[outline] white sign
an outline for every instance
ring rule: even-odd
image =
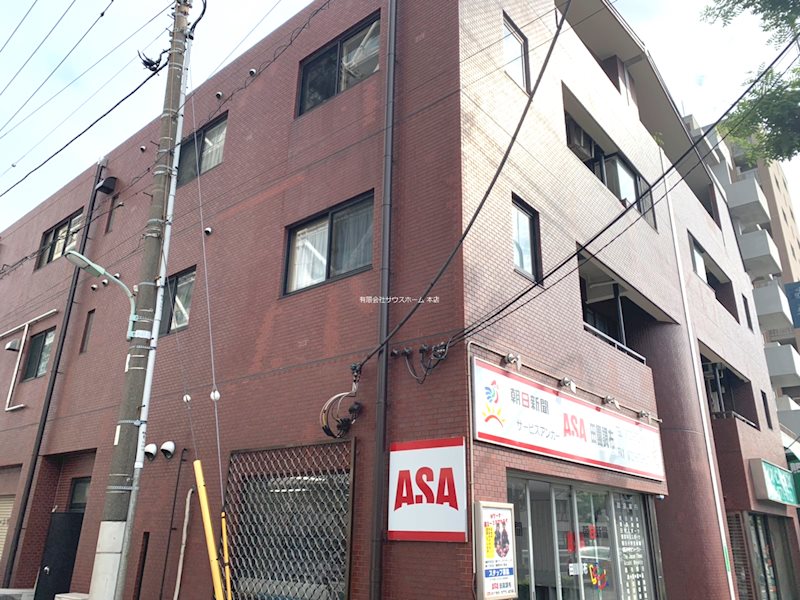
[[[389,540],[453,542],[467,542],[467,500],[465,438],[454,438],[390,444],[389,482],[388,535]]]
[[[515,531],[513,504],[486,502],[478,502],[475,519],[477,568],[478,596],[480,600],[493,599],[518,598],[517,579],[515,559],[516,555],[514,531]]]
[[[665,479],[660,433],[657,428],[619,413],[616,409],[603,407],[577,398],[481,360],[473,358],[473,399],[476,439],[561,459],[661,481]]]

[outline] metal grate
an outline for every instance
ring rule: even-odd
[[[740,600],[753,600],[751,575],[748,562],[747,545],[743,526],[741,513],[727,513],[727,520],[731,546],[731,552],[733,560],[733,567]]]
[[[226,504],[228,513],[233,589],[237,600],[344,600],[347,596],[348,581],[353,442],[335,442],[308,446],[237,452],[232,455],[226,490]]]

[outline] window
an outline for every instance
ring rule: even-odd
[[[690,236],[692,260],[695,273],[711,288],[717,301],[740,323],[733,284],[728,276],[706,252],[692,236]],[[749,320],[749,309],[745,300],[744,308]]]
[[[199,175],[222,163],[227,124],[227,113],[219,119],[197,131],[182,142],[177,177],[177,185],[180,186],[194,179]]]
[[[508,17],[504,15],[503,48],[503,65],[505,70],[514,81],[527,92],[529,91],[528,76],[528,48],[527,39],[522,33],[511,21]]]
[[[27,359],[24,370],[23,380],[31,379],[42,376],[46,371],[48,361],[55,332],[55,328],[50,329],[37,334],[31,337]]]
[[[82,211],[78,211],[55,226],[43,234],[36,269],[40,268],[62,256],[66,251],[74,248],[77,243],[77,233],[81,228],[83,218]]]
[[[753,325],[748,301],[746,296],[742,295],[743,307],[745,315],[748,328],[753,332]]]
[[[380,23],[376,15],[368,23],[358,26],[302,62],[300,68],[300,93],[298,114],[302,114],[361,81],[377,71],[379,67]]]
[[[91,481],[91,477],[83,477],[81,478],[74,478],[72,479],[69,503],[69,511],[74,512],[84,512],[87,504],[89,487]]]
[[[372,193],[367,197],[335,209],[320,217],[292,229],[289,236],[288,265],[287,271],[286,292],[293,292],[370,266],[372,257]]]
[[[193,288],[195,280],[195,266],[169,277],[166,283],[162,317],[160,329],[160,334],[163,335],[183,329],[188,325]]]
[[[539,281],[541,277],[541,249],[539,231],[539,218],[538,213],[524,205],[518,198],[514,197],[513,206],[513,226],[514,264],[515,268]]]
[[[650,187],[645,180],[619,152],[608,153],[566,112],[567,145],[572,151],[604,184],[626,207],[632,204],[650,226],[657,230],[654,204]]]
[[[84,354],[88,349],[88,344],[91,333],[95,311],[94,309],[87,312],[86,318],[79,352]]]
[[[769,404],[767,396],[765,392],[761,391],[762,400],[765,416],[766,422],[769,429],[773,429],[772,417],[771,417]]]
[[[113,228],[113,224],[116,216],[117,209],[125,205],[119,200],[117,195],[110,200],[110,204],[108,209],[108,213],[105,230],[105,234],[111,232]]]

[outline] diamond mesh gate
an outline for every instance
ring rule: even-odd
[[[226,489],[226,498],[234,595],[239,600],[342,600],[347,598],[349,566],[349,546],[351,523],[353,442],[347,441],[296,447],[237,452],[232,454]]]

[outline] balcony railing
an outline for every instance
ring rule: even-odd
[[[646,358],[623,344],[617,340],[597,329],[587,323],[584,323],[584,330],[590,333],[601,339],[618,350],[628,355],[646,365]]]
[[[750,426],[756,429],[758,429],[757,425],[745,417],[738,413],[734,411],[726,411],[722,412],[712,412],[711,415],[713,420],[722,419],[735,419],[741,421]]]

